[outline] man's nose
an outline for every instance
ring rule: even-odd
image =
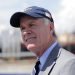
[[[22,32],[25,36],[27,34],[31,34],[31,30],[27,29],[26,29]]]

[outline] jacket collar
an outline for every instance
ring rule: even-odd
[[[49,65],[50,67],[55,60],[56,62],[56,58],[57,59],[59,54],[59,50],[61,47],[58,43],[57,44],[53,49],[51,53],[49,55],[46,61],[41,70],[41,71],[45,71],[45,70]]]

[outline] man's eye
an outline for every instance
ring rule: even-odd
[[[31,27],[35,25],[33,24],[28,25]]]

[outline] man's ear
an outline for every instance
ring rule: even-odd
[[[52,33],[54,30],[54,24],[51,23],[50,26],[50,32]]]

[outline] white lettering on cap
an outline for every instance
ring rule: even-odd
[[[52,17],[51,14],[50,14],[46,12],[45,11],[45,15],[50,18]]]

